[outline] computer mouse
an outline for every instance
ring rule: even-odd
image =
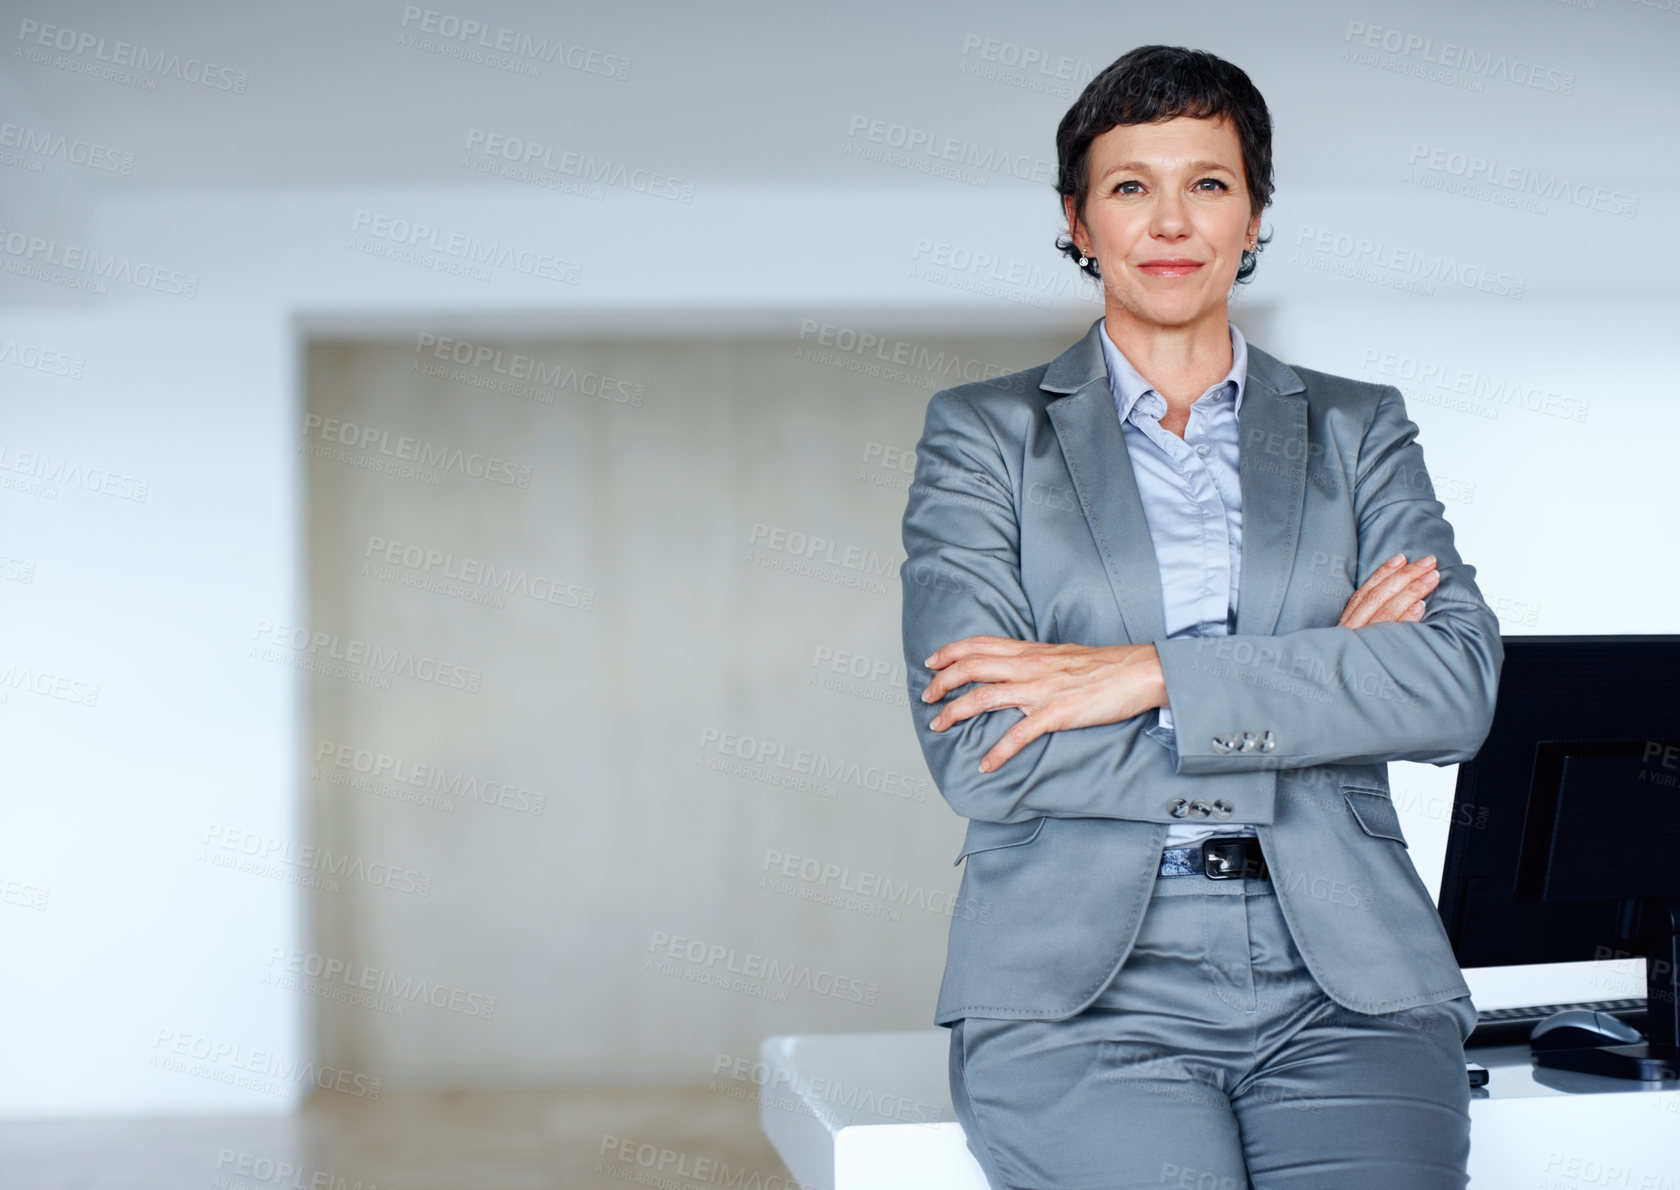
[[[1568,1009],[1553,1014],[1536,1024],[1530,1034],[1530,1045],[1536,1049],[1557,1049],[1632,1044],[1645,1040],[1644,1035],[1617,1017],[1584,1009]]]

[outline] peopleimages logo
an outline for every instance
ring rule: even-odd
[[[200,861],[223,867],[238,867],[221,860],[242,857],[257,863],[320,874],[335,885],[345,879],[404,893],[430,896],[432,875],[387,862],[369,861],[359,856],[311,843],[302,844],[258,831],[213,822],[206,828],[200,843]]]
[[[475,152],[487,160],[500,162],[526,170],[544,172],[530,174],[531,179],[564,177],[589,186],[609,186],[685,203],[693,203],[697,185],[694,180],[676,177],[652,170],[524,138],[473,127],[468,130],[465,148],[470,162]]]
[[[446,983],[398,975],[392,971],[317,953],[272,946],[268,963],[270,971],[264,982],[274,983],[276,966],[280,974],[293,976],[353,992],[369,993],[374,996],[406,1004],[423,1003],[435,1008],[475,1017],[493,1019],[497,998]],[[305,985],[290,990],[312,990]]]
[[[244,1044],[182,1030],[159,1028],[146,1065],[193,1075],[272,1094],[282,1094],[285,1087],[313,1086],[376,1101],[381,1096],[382,1079],[354,1071],[283,1056],[272,1050],[252,1048]]]
[[[813,343],[836,352],[948,380],[952,384],[990,379],[1007,373],[1003,366],[960,354],[957,350],[933,349],[925,344],[899,338],[887,338],[874,332],[803,318],[797,339],[803,344]]]
[[[865,791],[922,803],[928,800],[931,779],[802,747],[792,747],[781,741],[705,726],[700,733],[699,748],[702,754],[735,759],[754,766],[783,770],[821,781],[849,785]]]
[[[14,690],[23,691],[69,704],[90,707],[97,707],[101,689],[100,685],[7,659],[0,659],[0,702],[9,701],[9,693]]]
[[[552,362],[492,345],[425,333],[419,335],[414,349],[417,357],[411,364],[411,369],[476,387],[490,388],[542,404],[554,404],[554,391],[567,391],[615,404],[641,408],[647,391],[645,385],[569,364]]]
[[[447,45],[456,51],[452,56],[467,56],[464,51],[471,50],[504,56],[520,64],[556,63],[580,72],[621,80],[627,79],[631,66],[630,58],[563,41],[559,37],[541,36],[503,26],[490,26],[474,18],[408,4],[402,11],[400,45],[437,52]]]
[[[0,123],[0,150],[17,150],[23,157],[19,158],[7,153],[0,153],[0,164],[26,164],[38,173],[41,160],[53,160],[99,171],[119,173],[124,176],[132,176],[135,162],[134,153],[59,133],[7,121]]]
[[[1036,47],[1021,45],[1007,40],[970,33],[963,38],[962,56],[1066,82],[1087,82],[1099,71],[1097,65],[1091,61],[1076,59]]]
[[[1483,185],[1516,197],[1542,199],[1627,218],[1637,217],[1639,198],[1556,173],[1503,162],[1493,157],[1413,142],[1408,159],[1408,181],[1431,177],[1439,179],[1443,187],[1448,183],[1460,183],[1467,187]]]
[[[1520,301],[1526,289],[1526,277],[1440,255],[1326,227],[1302,224],[1297,230],[1295,263],[1318,268],[1325,262],[1343,266],[1327,270],[1362,279],[1383,282],[1402,282],[1432,295],[1436,284],[1474,290]],[[1303,256],[1304,251],[1318,255]]]
[[[196,298],[201,278],[147,260],[103,252],[86,245],[16,228],[0,228],[0,268],[9,273],[105,295],[112,281],[171,296]]]
[[[529,487],[532,472],[530,467],[478,452],[467,452],[457,447],[441,445],[405,434],[395,434],[382,428],[310,413],[305,416],[303,436],[317,438],[322,442],[413,463],[420,467],[451,471],[464,476],[524,489]]]
[[[587,611],[595,610],[595,591],[590,587],[563,581],[515,567],[505,567],[471,557],[457,556],[454,552],[369,535],[364,551],[364,573],[383,579],[398,578],[405,570],[415,581],[402,584],[448,592],[447,580],[497,596],[515,596]],[[432,586],[418,580],[430,580],[444,585]]]
[[[967,138],[860,114],[852,114],[847,131],[847,155],[868,156],[860,151],[867,145],[904,154],[906,159],[937,162],[956,170],[966,169],[976,171],[973,177],[982,187],[993,175],[1046,184],[1054,183],[1056,167],[1054,162],[994,145],[983,145]],[[972,180],[957,173],[958,180]]]
[[[670,964],[656,961],[660,959],[674,960],[719,973],[754,981],[777,991],[805,989],[818,995],[871,1006],[877,1002],[879,986],[876,981],[844,976],[826,969],[816,969],[803,962],[783,962],[772,956],[699,939],[673,935],[661,930],[651,932],[644,969],[673,974]]]
[[[325,664],[331,673],[333,665],[364,669],[370,674],[386,680],[393,676],[407,677],[425,683],[477,693],[483,684],[481,671],[426,655],[417,655],[410,650],[385,646],[369,641],[336,633],[261,619],[253,632],[253,654],[265,661],[292,655],[309,662],[303,669]]]
[[[1404,353],[1374,349],[1365,349],[1361,359],[1361,369],[1398,380],[1412,386],[1405,394],[1408,400],[1423,396],[1431,389],[1471,399],[1474,405],[1496,419],[1502,408],[1514,408],[1578,422],[1587,421],[1591,401],[1538,387],[1513,377],[1500,378],[1478,369],[1457,366]]]
[[[582,266],[548,253],[523,248],[467,233],[436,227],[423,222],[390,216],[358,208],[353,213],[351,246],[367,251],[367,246],[408,249],[449,259],[463,266],[503,268],[530,277],[576,285],[580,280]],[[397,259],[411,259],[398,253]]]
[[[1464,73],[1479,81],[1488,79],[1565,95],[1573,94],[1576,77],[1574,73],[1500,53],[1486,52],[1452,41],[1437,42],[1433,37],[1368,24],[1358,20],[1349,20],[1344,39],[1343,58],[1350,58],[1354,50],[1378,50],[1406,61]]]
[[[245,71],[214,64],[199,58],[158,50],[122,40],[108,40],[103,36],[23,18],[17,37],[19,46],[14,56],[39,61],[38,49],[54,50],[65,55],[90,58],[95,61],[132,70],[141,75],[170,78],[236,94],[245,94],[249,78]]]
[[[894,572],[899,564],[894,558],[884,556],[872,548],[855,545],[845,546],[822,536],[755,522],[749,534],[749,544],[773,551],[881,576]]]
[[[352,744],[320,739],[314,751],[315,778],[333,783],[352,783],[356,777],[374,785],[387,782],[438,795],[444,800],[457,798],[540,815],[546,805],[547,793],[436,763],[415,760]]]

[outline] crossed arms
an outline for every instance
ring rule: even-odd
[[[943,796],[964,817],[1004,823],[1035,814],[1085,816],[1101,809],[1101,790],[1121,790],[1165,744],[1147,731],[1154,706],[1170,705],[1175,722],[1174,771],[1188,775],[1404,759],[1441,765],[1472,758],[1490,727],[1503,652],[1497,622],[1455,549],[1399,391],[1386,386],[1359,449],[1353,495],[1358,531],[1356,575],[1370,575],[1361,591],[1383,581],[1382,563],[1395,554],[1433,554],[1439,578],[1422,618],[1365,622],[1344,613],[1341,624],[1276,634],[1182,638],[1135,645],[1003,647],[1009,642],[1035,642],[1036,630],[1020,576],[1019,529],[1012,486],[994,434],[975,405],[944,389],[930,400],[903,525],[903,640],[912,715],[924,756]],[[1041,665],[1058,650],[1077,650],[1085,671],[1078,711],[1057,727],[1033,722],[1037,706],[1004,704],[1007,666]],[[1215,741],[1247,730],[1273,732],[1270,751],[1224,752]],[[940,697],[964,683],[981,683],[951,702],[923,702],[922,691],[937,679]],[[1009,754],[991,772],[981,772],[981,760],[1001,749]],[[977,636],[1002,639],[994,645],[968,641]]]

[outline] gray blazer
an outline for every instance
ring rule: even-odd
[[[1498,623],[1457,552],[1398,389],[1284,364],[1251,343],[1239,425],[1244,532],[1236,633],[1229,636],[1166,640],[1160,574],[1100,349],[1098,319],[1083,338],[1046,366],[938,391],[930,398],[903,524],[903,637],[911,710],[923,754],[941,794],[969,823],[958,864],[966,858],[935,1018],[1065,1019],[1089,1005],[1126,959],[1149,899],[1167,823],[1200,819],[1255,823],[1284,915],[1311,971],[1332,999],[1357,1012],[1381,1013],[1469,994],[1430,895],[1411,861],[1388,787],[1388,760],[1451,764],[1473,758],[1490,728],[1503,652]],[[919,698],[934,673],[923,662],[937,647],[973,634],[1077,644],[1155,643],[1176,724],[1177,752],[1145,732],[1159,720],[1157,709],[1121,722],[1043,734],[987,775],[977,762],[1022,712],[989,710],[935,733],[927,726],[940,707]],[[1336,627],[1347,598],[1390,555],[1436,556],[1441,577],[1422,621]]]

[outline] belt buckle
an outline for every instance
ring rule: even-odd
[[[1248,874],[1249,865],[1245,845],[1241,837],[1230,839],[1222,839],[1215,837],[1202,841],[1203,874],[1210,879],[1235,879]]]

